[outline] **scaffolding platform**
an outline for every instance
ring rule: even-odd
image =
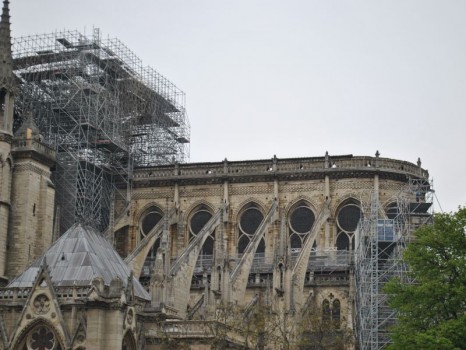
[[[391,342],[389,329],[396,321],[396,312],[388,307],[388,296],[384,291],[384,286],[391,278],[396,277],[409,284],[406,264],[403,263],[402,256],[407,244],[411,241],[415,229],[429,222],[431,217],[432,199],[432,191],[428,179],[419,178],[415,179],[409,179],[407,184],[387,208],[385,213],[382,213],[377,191],[371,193],[369,203],[365,202],[362,218],[356,231],[355,267],[356,295],[356,332],[360,350],[382,350]]]
[[[422,203],[416,202],[414,203],[410,203],[409,206],[410,213],[413,215],[417,214],[426,215],[430,215],[429,212],[428,212],[432,205],[432,203]]]
[[[20,83],[20,93],[16,100],[15,109],[20,116],[33,111],[35,121],[44,136],[44,142],[57,151],[57,166],[52,175],[57,189],[57,204],[60,208],[60,231],[64,232],[76,221],[85,219],[87,223],[103,231],[111,224],[110,219],[120,214],[110,215],[111,203],[116,200],[129,201],[133,168],[188,161],[189,155],[189,122],[186,114],[184,93],[167,79],[150,67],[143,66],[141,60],[118,39],[102,39],[98,29],[94,29],[92,35],[87,36],[76,31],[65,31],[13,39],[13,69]],[[18,128],[22,122],[19,116],[15,124]],[[93,194],[83,196],[84,191]]]

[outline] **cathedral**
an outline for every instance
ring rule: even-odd
[[[96,33],[94,40],[53,37],[51,47],[20,56],[11,48],[9,2],[4,0],[0,30],[0,349],[22,350],[145,349],[380,349],[389,342],[387,327],[394,322],[395,316],[387,306],[382,284],[399,272],[399,257],[411,231],[429,220],[429,174],[420,164],[381,157],[378,151],[372,156],[334,155],[281,159],[273,155],[270,159],[189,163],[177,156],[189,140],[184,131],[182,108],[146,77],[159,77],[149,70],[140,75],[132,65],[123,64],[116,47],[103,44]],[[131,133],[125,140],[126,116],[120,124],[101,116],[107,113],[113,118],[117,110],[132,116]],[[149,138],[161,129],[165,139]],[[166,161],[153,161],[163,153]],[[83,120],[95,110],[97,116]],[[57,60],[58,47],[64,56]]]

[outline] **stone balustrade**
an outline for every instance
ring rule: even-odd
[[[220,322],[214,321],[204,321],[200,320],[190,321],[165,321],[160,323],[159,326],[147,330],[146,335],[146,339],[151,339],[165,337],[169,337],[173,339],[196,339],[194,338],[207,339],[221,336],[230,343],[240,345],[244,345],[245,341],[244,337],[239,331]]]
[[[0,291],[0,300],[10,300],[15,301],[19,299],[27,299],[29,296],[30,292],[32,288],[28,287],[20,287],[16,288],[1,288]]]
[[[28,298],[31,292],[32,287],[12,287],[10,288],[6,287],[4,288],[0,288],[0,300],[9,300],[13,301],[24,300]],[[63,299],[74,299],[77,297],[81,298],[85,298],[88,296],[90,288],[89,287],[75,286],[69,287],[55,287],[55,291],[58,298]]]
[[[40,142],[33,139],[24,139],[19,140],[14,140],[13,145],[14,151],[20,152],[23,151],[35,151],[55,161],[56,159],[56,154],[55,150],[45,144]]]
[[[144,180],[170,178],[176,177],[183,178],[189,178],[194,177],[199,178],[240,176],[243,175],[266,175],[270,173],[276,174],[316,172],[334,172],[348,170],[362,170],[369,171],[371,170],[386,171],[405,174],[412,177],[429,179],[428,171],[415,164],[409,162],[387,158],[345,155],[343,156],[313,157],[311,158],[294,158],[282,159],[274,158],[267,160],[241,161],[227,161],[212,163],[200,163],[178,164],[167,165],[148,168],[137,168],[134,172],[134,180]]]

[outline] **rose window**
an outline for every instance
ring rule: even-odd
[[[34,329],[30,332],[22,349],[25,350],[61,350],[62,348],[56,338],[54,332],[45,326],[39,326]]]

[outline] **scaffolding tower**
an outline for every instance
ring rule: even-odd
[[[423,225],[431,222],[432,189],[428,179],[409,179],[408,183],[397,196],[384,207],[380,205],[378,193],[373,191],[370,195],[370,200],[362,201],[362,218],[356,232],[355,269],[357,321],[356,319],[358,341],[361,350],[375,350],[382,349],[391,342],[389,333],[390,327],[396,323],[396,312],[388,306],[388,297],[383,289],[385,284],[393,277],[397,277],[404,283],[413,283],[407,272],[408,266],[402,262],[402,255],[413,234],[414,230]]]
[[[57,151],[57,163],[52,175],[56,188],[56,201],[61,233],[77,221],[86,222],[103,231],[111,222],[114,212],[112,203],[119,199],[129,204],[131,189],[132,168],[142,166],[148,166],[187,161],[189,156],[189,124],[185,109],[185,94],[152,68],[143,66],[139,58],[117,39],[102,39],[99,29],[94,29],[90,37],[75,31],[68,31],[14,38],[13,45],[14,71],[20,83],[20,94],[16,97],[15,116],[15,125],[18,129],[24,115],[31,113],[44,137],[44,141]]]

